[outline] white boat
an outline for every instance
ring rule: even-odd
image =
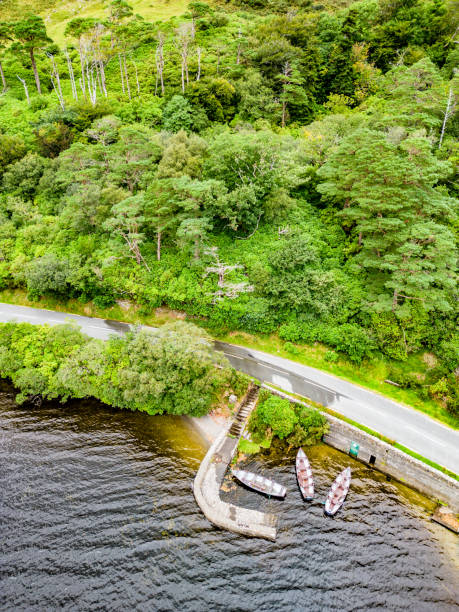
[[[302,448],[299,448],[296,458],[296,473],[299,487],[304,499],[308,501],[312,500],[314,496],[314,484],[312,472],[308,459]]]
[[[243,470],[232,469],[231,471],[234,477],[241,482],[241,483],[254,490],[269,496],[283,498],[286,496],[286,488],[278,483],[274,481],[257,474]]]
[[[351,481],[351,468],[347,466],[337,477],[331,486],[325,502],[324,513],[329,516],[334,516],[342,505],[347,495]]]

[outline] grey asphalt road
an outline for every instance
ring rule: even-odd
[[[316,369],[273,355],[225,343],[215,342],[216,348],[222,350],[234,367],[261,380],[272,383],[284,389],[310,398],[392,439],[431,460],[455,472],[459,472],[459,432],[433,420],[424,414],[371,391]],[[124,323],[45,310],[0,303],[0,321],[13,321],[55,325],[74,320],[86,334],[94,338],[107,339],[111,334],[124,334],[131,326]]]

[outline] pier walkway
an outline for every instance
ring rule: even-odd
[[[244,428],[245,422],[256,402],[258,392],[257,388],[252,388],[248,393],[235,418],[233,425],[228,432],[222,432],[209,449],[199,468],[194,481],[193,489],[196,500],[202,511],[208,520],[218,527],[247,536],[264,538],[272,541],[276,540],[277,528],[277,517],[272,514],[268,514],[255,510],[244,508],[220,500],[220,488],[228,467],[237,449],[240,435]],[[233,431],[236,435],[229,433]]]

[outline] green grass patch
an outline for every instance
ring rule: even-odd
[[[43,17],[50,15],[50,19],[47,23],[48,34],[53,40],[59,44],[63,44],[65,40],[64,34],[65,28],[68,22],[76,17],[84,17],[105,18],[107,15],[107,3],[94,0],[87,0],[80,11],[77,3],[73,1],[65,3],[56,3],[56,8],[41,13]],[[173,17],[183,15],[187,10],[189,0],[130,0],[129,3],[133,8],[134,14],[139,14],[148,21],[152,22],[159,21],[165,21]]]
[[[238,450],[242,453],[249,455],[257,454],[260,450],[262,446],[252,441],[247,440],[243,438],[242,437],[239,441],[238,446]]]
[[[443,473],[457,481],[459,481],[459,475],[430,460],[402,445],[394,442],[394,447],[413,457],[435,469]]]

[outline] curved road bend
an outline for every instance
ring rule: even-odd
[[[459,469],[459,432],[433,420],[423,413],[393,401],[371,391],[311,367],[296,363],[286,359],[258,351],[216,341],[216,348],[222,350],[233,366],[237,369],[267,382],[271,382],[287,391],[308,397],[392,439],[431,460],[457,473]],[[131,326],[125,323],[45,310],[0,303],[0,321],[13,321],[55,325],[74,319],[86,334],[94,338],[107,339],[111,334],[124,334]]]

